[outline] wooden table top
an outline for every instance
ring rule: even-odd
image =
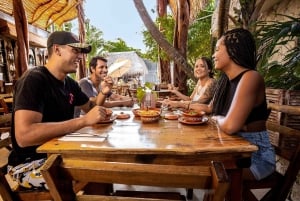
[[[181,123],[177,120],[166,120],[162,118],[157,123],[143,123],[130,112],[126,111],[125,113],[130,113],[131,117],[125,120],[114,120],[114,122],[107,124],[97,124],[93,126],[86,127],[76,132],[83,134],[92,134],[102,136],[100,137],[88,137],[86,141],[63,141],[59,138],[53,139],[40,146],[36,152],[51,154],[61,154],[63,158],[77,161],[81,164],[87,164],[104,161],[114,162],[114,164],[131,163],[145,165],[154,164],[172,166],[195,166],[208,165],[213,161],[221,161],[227,169],[231,171],[231,186],[228,193],[229,200],[242,201],[242,178],[242,171],[237,162],[243,158],[250,157],[252,152],[257,150],[256,146],[237,136],[227,134],[220,132],[214,124],[209,122],[197,125],[186,125]],[[117,114],[121,111],[113,111]]]
[[[131,111],[126,113],[130,113],[131,117],[125,120],[120,120],[116,119],[113,123],[105,124],[98,124],[78,130],[77,133],[99,135],[106,138],[91,137],[86,141],[63,141],[59,138],[53,139],[42,145],[36,151],[50,154],[57,153],[83,157],[98,157],[103,154],[132,156],[141,155],[163,155],[169,157],[184,157],[191,156],[202,157],[206,156],[210,157],[214,156],[218,157],[229,156],[248,157],[253,151],[258,150],[256,146],[237,136],[226,134],[218,131],[217,127],[210,122],[198,125],[186,125],[181,123],[176,120],[166,120],[162,118],[156,123],[142,123],[140,118],[135,118]],[[115,111],[114,114],[117,114],[121,111]]]

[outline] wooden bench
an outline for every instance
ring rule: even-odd
[[[229,186],[229,183],[227,174],[222,163],[218,162],[212,162],[211,166],[203,166],[199,167],[191,166],[159,165],[153,164],[143,165],[145,164],[124,163],[120,163],[100,161],[86,161],[71,159],[64,159],[59,155],[53,153],[48,159],[42,169],[42,173],[49,187],[51,195],[52,195],[55,201],[59,201],[78,200],[107,200],[111,201],[116,200],[157,200],[159,199],[145,198],[139,198],[129,197],[125,198],[120,196],[76,195],[72,189],[72,181],[88,182],[111,183],[128,184],[154,186],[169,187],[185,187],[201,189],[210,189],[209,193],[205,197],[214,201],[223,201]]]
[[[27,190],[18,188],[16,189],[12,189],[5,175],[6,175],[7,169],[7,163],[1,165],[0,170],[0,192],[2,200],[7,201],[34,201],[43,200],[47,201],[52,200],[52,198],[49,192],[50,191]],[[9,137],[1,140],[0,145],[0,149],[9,147],[11,143],[10,135]]]
[[[287,166],[286,170],[280,171],[283,168],[279,168],[278,163],[277,164],[276,170],[273,174],[262,180],[258,181],[244,181],[243,186],[243,197],[245,201],[256,201],[258,200],[252,192],[251,189],[265,189],[269,188],[270,190],[265,194],[261,200],[266,201],[284,201],[287,197],[289,193],[291,188],[295,181],[300,168],[300,131],[292,128],[288,127],[269,121],[267,121],[267,128],[270,133],[274,132],[279,135],[277,142],[271,142],[274,146],[277,157],[277,160],[287,160]],[[284,113],[300,115],[300,107],[296,106],[278,105],[272,103],[268,104],[269,108],[276,111],[284,112]]]

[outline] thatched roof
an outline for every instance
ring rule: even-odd
[[[129,76],[131,75],[135,75],[137,74],[144,75],[148,73],[148,69],[143,59],[136,54],[136,52],[132,51],[128,51],[126,52],[113,52],[107,53],[106,57],[108,61],[108,66],[112,66],[110,65],[115,62],[118,59],[126,59],[130,60],[132,65],[130,69],[130,70],[125,74]]]
[[[189,20],[190,24],[195,20],[198,13],[206,6],[209,1],[207,0],[189,0],[190,6],[190,18]],[[178,15],[177,14],[177,6],[176,1],[178,0],[169,0],[169,5],[174,16]]]
[[[28,23],[35,26],[45,30],[47,28],[52,24],[62,25],[63,23],[71,20],[77,17],[77,11],[76,6],[84,0],[23,0],[24,7],[27,17]],[[0,3],[0,10],[9,15],[13,16],[13,0],[2,0]]]

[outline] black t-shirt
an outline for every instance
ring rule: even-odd
[[[85,104],[89,99],[81,90],[76,81],[67,76],[63,81],[57,79],[50,73],[46,67],[37,67],[27,71],[16,83],[14,94],[13,113],[12,117],[14,121],[14,112],[18,110],[32,110],[43,114],[42,122],[58,122],[72,119],[74,114],[74,107]],[[27,147],[23,148],[18,146],[15,139],[14,123],[12,125],[11,132],[13,150],[10,155],[9,160],[9,165],[17,165],[26,161],[45,157],[45,154],[37,154],[36,151],[37,146]]]

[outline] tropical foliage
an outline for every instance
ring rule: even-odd
[[[213,10],[213,2],[204,10],[199,13],[195,21],[190,25],[188,35],[187,61],[192,67],[198,57],[202,56],[206,56],[211,57],[211,42],[210,38],[211,18]],[[168,60],[167,54],[163,50],[159,49],[159,47],[151,35],[148,30],[144,30],[143,33],[144,39],[143,41],[147,49],[146,54],[145,52],[144,57],[153,61],[158,61],[158,56],[164,60]],[[173,16],[167,15],[166,17],[158,18],[156,19],[155,23],[161,30],[167,41],[171,44],[173,44],[174,29],[175,23]],[[188,90],[190,94],[195,84],[193,80],[188,80]]]
[[[103,32],[94,26],[89,23],[91,22],[87,19],[85,22],[86,34],[86,42],[92,46],[92,50],[88,55],[88,62],[92,56],[93,57],[97,55],[100,55],[105,51],[103,47],[105,42],[103,38]]]
[[[194,23],[190,25],[189,29],[188,38],[188,45],[187,52],[188,50],[187,58],[189,63],[193,65],[196,59],[200,56],[210,56],[211,54],[210,30],[211,26],[211,17],[213,10],[213,3],[204,10],[198,14],[197,18]],[[160,58],[166,59],[167,57],[166,53],[157,49],[159,49],[158,45],[154,40],[150,34],[148,30],[144,30],[143,32],[144,39],[143,41],[147,49],[147,51],[144,56],[149,59],[153,61],[158,61],[158,54],[160,54]],[[173,44],[174,29],[175,23],[174,19],[170,14],[165,17],[161,18],[157,18],[155,23],[158,27],[162,27],[162,32],[165,37],[170,44]]]
[[[259,61],[258,66],[258,70],[263,73],[266,83],[267,87],[290,89],[300,89],[300,22],[300,18],[296,18],[289,16],[285,16],[289,20],[282,22],[277,21],[267,22],[258,22],[257,25],[259,28],[256,34],[259,49],[258,50],[258,55]],[[279,56],[280,55],[279,59],[271,59]],[[284,49],[284,54],[282,53],[282,49]]]
[[[119,38],[115,41],[106,41],[103,46],[103,49],[107,52],[116,52],[131,51],[140,52],[140,49],[136,49],[132,47],[129,47],[123,39]]]
[[[158,45],[153,38],[148,30],[143,30],[142,33],[144,38],[143,41],[146,47],[146,52],[144,55],[144,57],[153,61],[158,61],[158,54],[163,60],[167,60],[167,54],[163,51],[159,50],[159,46]],[[175,23],[174,19],[171,15],[167,15],[166,17],[157,18],[155,22],[155,24],[159,27],[163,27],[161,31],[165,37],[166,40],[171,44],[173,43],[174,29]]]
[[[86,31],[86,41],[87,43],[92,45],[92,50],[88,55],[87,61],[90,61],[91,58],[97,55],[104,55],[109,52],[113,52],[132,51],[136,51],[139,55],[140,53],[140,49],[132,48],[134,47],[129,47],[123,39],[119,38],[115,41],[105,41],[103,37],[103,32],[94,26],[89,23],[91,22],[87,19],[85,23]]]
[[[188,59],[189,63],[194,64],[197,58],[203,56],[205,56],[209,57],[212,55],[211,48],[211,34],[210,36],[212,14],[214,9],[213,4],[209,4],[207,8],[199,13],[196,19],[193,24],[191,24],[189,28],[188,41]]]

